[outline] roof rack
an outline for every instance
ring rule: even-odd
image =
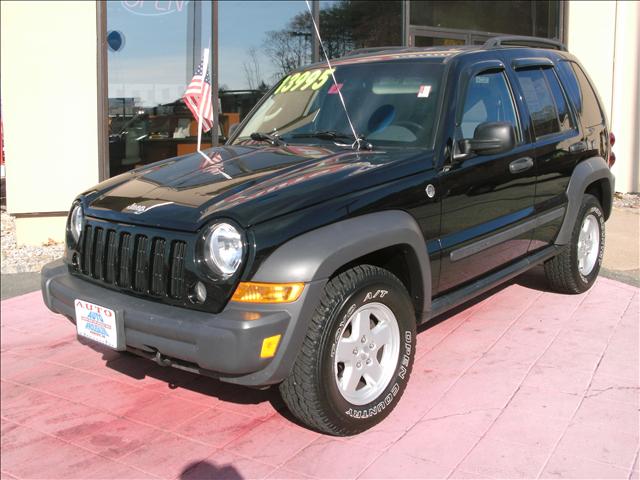
[[[488,39],[483,46],[485,48],[489,48],[509,46],[523,46],[545,48],[552,48],[563,51],[568,51],[565,45],[559,41],[545,38],[522,36],[497,36]]]
[[[344,57],[348,57],[363,54],[373,53],[385,51],[401,50],[405,50],[408,48],[405,46],[389,46],[385,47],[379,47],[361,48],[352,50],[345,54]]]

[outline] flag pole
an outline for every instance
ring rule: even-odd
[[[206,159],[209,160],[209,157],[201,151],[202,127],[202,119],[204,115],[204,102],[200,101],[199,106],[198,125],[197,148],[197,152]],[[205,47],[203,54],[202,84],[201,97],[204,92],[205,82],[206,76],[208,72],[209,60],[209,49]]]
[[[197,151],[204,159],[208,164],[212,159],[201,150],[202,130],[202,120],[205,112],[204,107],[205,102],[201,100],[198,109],[198,128],[197,147]],[[209,64],[209,48],[205,48],[203,51],[203,61],[202,82],[201,99],[204,92],[205,82]],[[217,171],[227,179],[231,179],[233,178],[221,169],[220,167]],[[214,117],[212,120],[212,128],[218,128],[218,119]]]
[[[341,88],[336,79],[334,72],[335,70],[332,66],[323,42],[320,33],[313,10],[308,0],[305,0],[306,5],[309,12],[314,29],[320,46],[324,56],[335,87],[347,119],[350,128],[355,140],[353,144],[359,151],[364,140],[358,135],[348,112]]]

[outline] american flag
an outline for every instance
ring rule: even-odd
[[[203,111],[202,128],[205,133],[213,127],[213,113],[211,97],[211,86],[208,68],[203,82],[203,62],[201,62],[194,75],[183,96],[183,100],[194,116],[199,122],[199,112]]]
[[[219,152],[215,152],[211,157],[207,156],[207,158],[203,159],[200,164],[200,170],[204,173],[208,173],[217,174],[221,173],[223,164],[222,156]]]

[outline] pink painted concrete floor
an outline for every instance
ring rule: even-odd
[[[344,439],[328,437],[298,426],[290,417],[275,391],[255,391],[155,365],[147,360],[80,344],[70,321],[46,311],[38,291],[2,302],[1,333],[1,478],[184,478],[591,478],[638,478],[639,411],[638,358],[639,289],[601,277],[589,293],[577,296],[565,296],[547,292],[539,273],[530,273],[474,303],[454,311],[419,333],[415,366],[407,390],[395,411],[379,426],[359,436]]]

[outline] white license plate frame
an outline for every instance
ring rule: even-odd
[[[116,350],[126,350],[126,345],[124,337],[124,326],[121,312],[94,303],[83,299],[75,299],[74,303],[75,307],[75,312],[77,335]]]

